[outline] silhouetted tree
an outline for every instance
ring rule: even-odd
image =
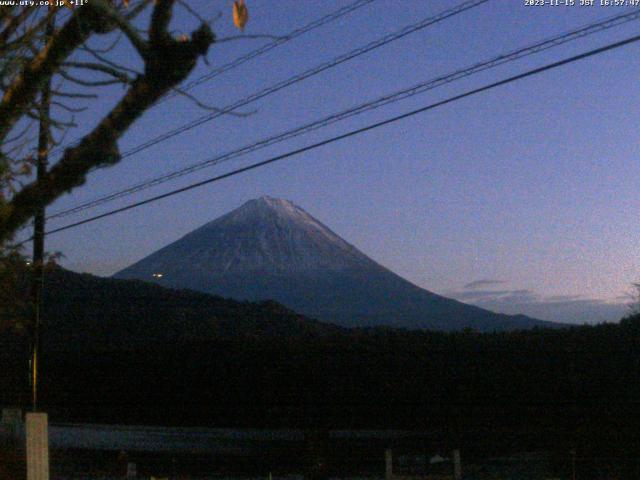
[[[159,99],[186,79],[200,57],[206,55],[215,37],[208,23],[203,22],[189,35],[176,36],[171,33],[170,26],[176,0],[141,1],[128,7],[108,0],[92,0],[84,5],[68,11],[33,7],[1,6],[0,11],[0,80],[3,95],[0,104],[0,244],[4,244],[33,217],[39,207],[50,203],[63,194],[84,183],[88,171],[120,162],[118,139]],[[74,108],[63,100],[95,98],[98,92],[92,91],[108,85],[123,84],[125,92],[106,114],[98,114],[91,130],[63,152],[60,158],[41,179],[33,180],[30,176],[33,160],[33,126],[42,116],[38,95],[43,85],[54,78],[51,104],[73,115]],[[126,38],[139,57],[130,65],[122,65],[107,56],[113,49],[113,36]],[[53,129],[63,133],[74,126],[73,119],[50,114],[48,119]],[[144,32],[136,22],[147,8],[151,9],[148,24]],[[44,29],[50,19],[54,24],[53,31],[47,36]],[[92,72],[90,77],[82,77],[82,72]],[[97,38],[99,46],[91,42]]]

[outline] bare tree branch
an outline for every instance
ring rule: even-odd
[[[10,38],[27,19],[33,12],[33,10],[25,7],[17,14],[10,19],[2,32],[0,32],[0,51],[4,50]]]
[[[175,0],[157,0],[152,15],[149,36],[149,42],[155,47],[164,43],[169,35],[168,30],[171,19],[173,5]]]
[[[71,107],[61,102],[56,101],[52,99],[51,104],[63,109],[64,110],[71,113],[80,113],[85,111],[89,108],[87,107]]]
[[[104,56],[101,51],[94,50],[93,48],[86,46],[81,46],[80,49],[88,53],[99,61],[104,63],[118,70],[126,71],[137,75],[141,75],[143,73],[133,69],[116,63]]]
[[[194,68],[199,57],[204,57],[215,38],[208,25],[202,24],[187,41],[178,41],[169,35],[168,30],[173,0],[158,0],[152,15],[149,48],[144,60],[145,66],[144,74],[137,77],[119,102],[79,144],[65,150],[60,160],[45,176],[41,181],[31,183],[17,192],[0,212],[0,244],[10,239],[13,233],[34,215],[38,205],[50,203],[64,193],[85,182],[86,174],[93,169],[119,162],[120,158],[117,140],[138,118],[162,96],[185,79]],[[76,30],[71,38],[78,47],[86,38]],[[61,54],[56,57],[55,66],[59,66],[66,58]],[[7,127],[0,123],[0,132]]]
[[[123,17],[116,9],[105,9],[103,14],[119,28],[129,40],[143,58],[146,56],[148,49],[147,43],[140,35],[127,18]]]
[[[219,112],[227,114],[236,117],[245,118],[252,115],[256,113],[256,110],[244,113],[245,112],[238,112],[227,110],[221,109],[221,108],[206,104],[193,95],[175,86],[172,90],[176,92],[176,94],[183,96],[193,102],[199,107],[205,110]]]
[[[98,98],[98,94],[91,94],[76,92],[65,92],[58,90],[52,90],[52,94],[62,97],[71,98],[94,99]]]
[[[78,13],[74,16],[53,36],[51,40],[21,73],[7,89],[0,103],[0,141],[4,140],[16,121],[24,114],[30,103],[34,100],[39,88],[54,72],[67,57],[81,44],[88,38],[95,23],[99,22],[99,19],[95,18],[93,4],[86,8],[78,9]],[[95,0],[97,3],[104,0]]]
[[[19,131],[11,137],[7,137],[7,138],[4,143],[4,145],[8,145],[20,139],[33,128],[34,121],[30,119],[26,124],[23,129]]]
[[[106,86],[116,84],[126,84],[131,83],[131,80],[126,77],[124,81],[118,78],[114,79],[106,80],[85,80],[74,76],[63,70],[59,70],[58,74],[69,81],[76,84],[84,86],[91,87]]]
[[[110,44],[105,47],[101,49],[91,46],[85,45],[78,47],[81,49],[89,49],[94,52],[101,54],[105,54],[111,52],[117,45],[123,37],[123,33],[118,30],[118,32],[114,39]]]
[[[108,66],[100,63],[88,62],[64,62],[63,66],[72,68],[96,71],[110,76],[123,82],[124,83],[131,83],[132,78],[122,71],[114,67]]]

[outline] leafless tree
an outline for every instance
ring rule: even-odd
[[[28,223],[40,206],[49,204],[61,195],[84,183],[88,173],[92,170],[120,162],[118,139],[158,100],[171,91],[185,94],[178,87],[189,75],[200,57],[205,57],[215,38],[210,22],[180,0],[145,0],[127,5],[105,0],[93,0],[74,9],[37,7],[0,7],[0,86],[3,95],[0,104],[0,245],[6,245],[20,228]],[[41,88],[51,81],[51,113],[47,114],[52,133],[48,149],[60,143],[62,136],[75,126],[74,115],[85,109],[91,109],[102,89],[119,83],[124,87],[123,94],[108,112],[94,115],[95,122],[89,132],[66,148],[43,177],[35,180],[33,173],[38,122],[42,119]],[[200,23],[190,35],[176,35],[170,30],[174,8],[185,7]],[[110,55],[121,42],[128,42],[136,53],[136,58],[126,64],[119,63]],[[46,36],[46,25],[53,22],[54,28]],[[192,97],[201,107],[207,107]]]
[[[211,27],[220,15],[206,15],[216,12],[198,12],[184,0],[92,0],[80,6],[41,7],[0,6],[0,234],[0,286],[14,301],[1,302],[0,316],[20,316],[29,300],[20,301],[11,287],[21,282],[24,261],[11,245],[16,233],[30,222],[39,210],[85,182],[88,172],[118,163],[121,159],[118,140],[143,114],[164,96],[170,94],[185,96],[202,108],[214,109],[178,87],[190,75],[200,58],[205,60],[210,47],[217,40]],[[172,19],[177,9],[183,9],[194,22],[190,35],[172,31]],[[35,163],[44,150],[46,154],[55,149],[55,159],[42,175],[35,175]],[[123,88],[118,100],[105,109],[105,103],[94,100],[113,91],[114,85]],[[76,128],[76,119],[79,114],[89,119],[89,128],[83,124],[82,135],[71,142]],[[246,8],[243,16],[238,17],[238,5],[234,4],[234,19],[238,28],[246,23]],[[44,142],[41,135],[43,121],[49,132]],[[131,49],[136,54],[123,58],[122,49]],[[243,38],[263,37],[244,34]]]

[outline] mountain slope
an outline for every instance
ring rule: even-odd
[[[556,325],[522,316],[501,315],[437,295],[414,285],[378,264],[344,240],[299,207],[286,200],[264,197],[247,202],[239,208],[201,227],[116,274],[116,278],[140,279],[176,288],[187,288],[232,298],[251,300],[273,299],[302,314],[348,327],[388,325],[403,328],[423,328],[443,330],[457,330],[469,327],[481,331],[504,330]]]

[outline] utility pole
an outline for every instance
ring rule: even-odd
[[[32,412],[25,415],[26,464],[26,480],[49,480],[49,463],[48,420],[47,413],[38,413],[38,371],[40,360],[40,334],[41,300],[44,274],[45,201],[41,198],[37,200],[34,224],[32,269],[31,288],[31,300],[33,304],[33,310],[31,334],[31,363],[30,367],[31,381],[31,394]],[[37,159],[37,181],[42,181],[47,173],[48,153],[51,141],[50,126],[51,82],[50,77],[41,88],[39,111],[39,129]],[[55,7],[50,5],[44,34],[43,43],[48,44],[54,33],[55,23]]]
[[[38,373],[40,346],[40,314],[42,290],[44,278],[44,247],[45,225],[45,204],[40,200],[34,219],[31,291],[31,299],[34,305],[32,323],[31,348],[31,396],[32,410],[37,412],[38,398]],[[46,174],[48,163],[48,153],[50,145],[50,129],[51,79],[49,78],[42,87],[40,100],[38,149],[37,154],[37,169],[36,173],[37,181],[41,181]],[[46,27],[44,41],[48,42],[54,32],[54,11],[50,6],[49,17]]]

